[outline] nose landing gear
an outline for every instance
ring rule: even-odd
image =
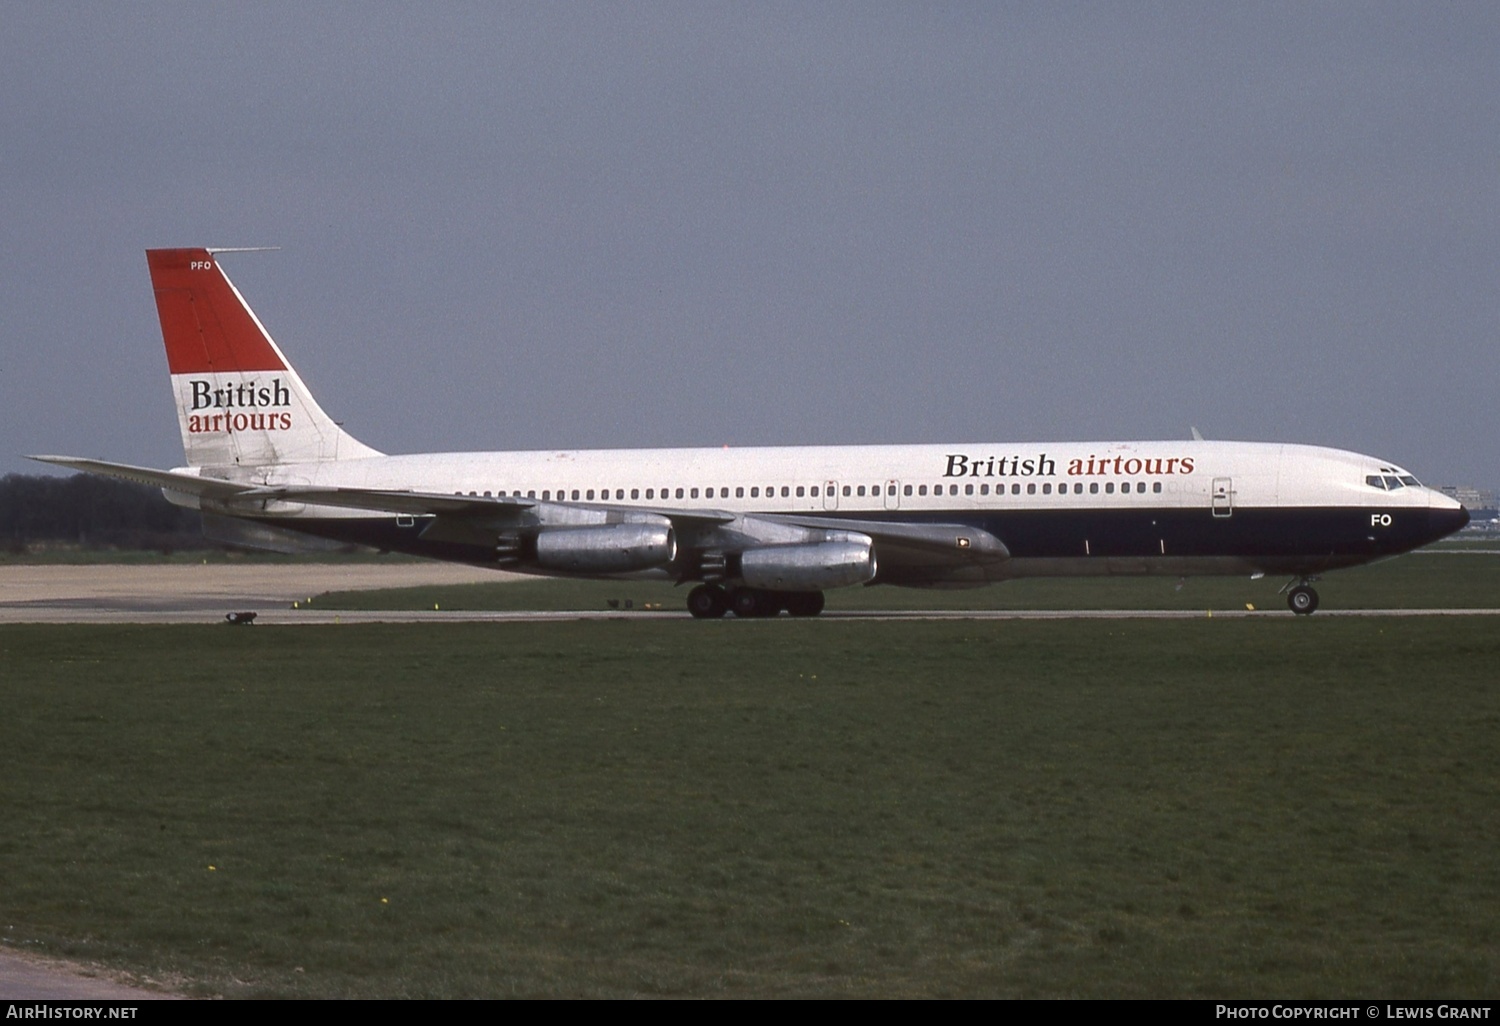
[[[1309,615],[1316,611],[1319,605],[1319,595],[1310,583],[1318,577],[1302,577],[1290,582],[1281,590],[1286,594],[1288,606],[1295,615]]]

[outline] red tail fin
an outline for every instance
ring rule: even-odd
[[[285,370],[287,362],[235,288],[219,268],[210,250],[198,249],[147,250],[147,257],[171,374]]]
[[[186,456],[190,466],[264,466],[337,460],[379,455],[347,434],[324,413],[244,299],[219,266],[214,250],[198,248],[146,251],[175,395]]]

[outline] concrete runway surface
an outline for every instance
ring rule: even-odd
[[[104,968],[0,950],[0,1000],[21,1002],[34,1001],[59,1001],[68,1002],[91,1001],[130,1002],[141,1000],[179,999],[181,995],[168,990],[150,989],[140,983],[170,987],[166,981],[137,981]]]
[[[393,623],[505,622],[648,618],[688,619],[685,609],[524,612],[468,611],[343,611],[291,608],[292,603],[329,591],[379,589],[520,579],[521,575],[466,566],[433,562],[413,563],[194,565],[33,565],[0,567],[0,623],[218,623],[232,611],[256,611],[258,625]],[[824,613],[821,620],[1078,619],[1240,617],[1291,616],[1281,603],[1269,609],[1152,611],[1128,610],[1057,611],[1053,610],[844,611]],[[1316,616],[1500,615],[1497,609],[1324,610]]]
[[[241,610],[290,610],[291,604],[328,591],[361,590],[469,583],[514,579],[517,575],[456,564],[403,562],[388,564],[373,563],[102,565],[21,565],[0,567],[0,623],[177,622],[208,622],[222,619],[226,612]]]

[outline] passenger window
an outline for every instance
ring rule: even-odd
[[[646,491],[645,496],[648,501],[654,498],[654,489],[648,488]]]
[[[990,487],[987,483],[980,486],[980,495],[988,495]]]
[[[640,492],[638,488],[632,488],[630,494],[632,500],[639,500]]]
[[[1042,487],[1042,494],[1051,494],[1052,486],[1050,483],[1044,483]]]
[[[580,493],[578,489],[574,489],[571,494],[572,500],[577,501],[580,497]]]
[[[781,496],[784,498],[789,496],[789,486],[781,486]]]
[[[736,498],[744,498],[744,490],[743,486],[737,486],[735,490]]]
[[[795,495],[800,498],[805,496],[805,490],[804,486],[798,486],[797,485]]]
[[[751,498],[759,498],[760,490],[758,486],[753,486],[751,489]]]
[[[536,495],[534,490],[528,490],[527,495],[528,499],[535,499]]]
[[[913,493],[913,486],[908,484],[903,487],[904,495],[910,497]]]
[[[1136,490],[1138,494],[1142,494],[1146,492],[1146,482],[1138,482]]]
[[[1162,485],[1159,481],[1157,482],[1153,482],[1153,493],[1162,493]]]
[[[866,491],[865,486],[861,485],[862,486],[858,486],[857,492],[858,496],[864,497]]]
[[[1113,494],[1115,490],[1114,482],[1107,482],[1105,485],[1105,494]]]
[[[965,484],[965,495],[972,496],[974,493],[974,488],[973,484]]]
[[[819,486],[811,486],[810,493],[811,497],[819,497]]]
[[[594,498],[595,493],[593,489],[589,489],[586,493],[586,499],[591,500]]]
[[[696,486],[690,489],[690,498],[695,499],[699,498],[699,490]]]
[[[710,487],[705,490],[705,498],[713,498],[715,494],[715,488]]]
[[[1026,490],[1027,494],[1032,495],[1036,494],[1036,487],[1037,487],[1035,483],[1027,483]]]
[[[1091,482],[1089,486],[1089,492],[1092,494],[1098,494],[1099,490],[1099,482]]]
[[[678,487],[675,494],[676,498],[680,499],[684,498],[684,488]]]
[[[843,496],[847,497],[851,495],[851,486],[845,484],[842,488],[842,492]]]
[[[928,492],[928,486],[924,484],[918,487],[918,494],[921,496],[926,496]]]

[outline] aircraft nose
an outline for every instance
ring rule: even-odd
[[[1437,540],[1447,536],[1461,529],[1469,523],[1470,517],[1468,510],[1455,500],[1439,493],[1433,493],[1429,503],[1428,520],[1429,535],[1432,540]]]

